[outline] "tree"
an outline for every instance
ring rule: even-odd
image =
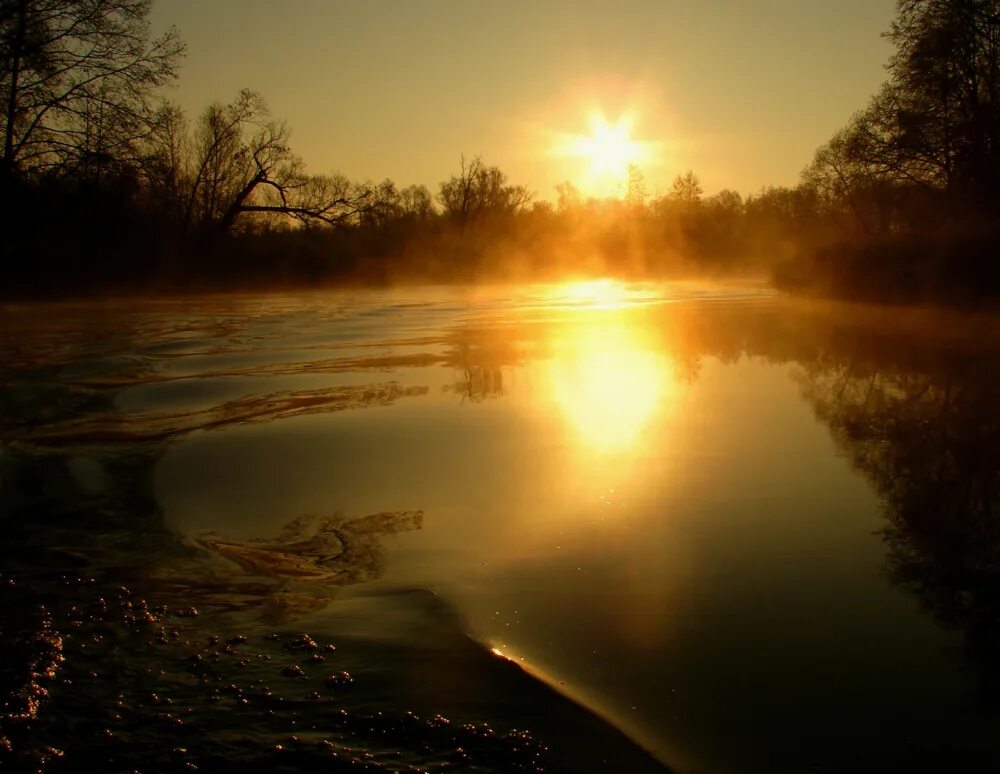
[[[629,163],[627,169],[627,181],[625,203],[636,210],[643,210],[646,205],[648,197],[645,182],[645,178],[640,168],[637,165]]]
[[[583,199],[577,187],[571,182],[567,180],[556,185],[557,197],[557,208],[560,213],[565,213],[574,211],[578,209],[582,206]]]
[[[995,592],[1000,571],[1000,501],[995,494],[1000,483],[1000,407],[995,397],[1000,389],[1000,359],[981,357],[973,347],[933,335],[916,339],[890,333],[893,327],[882,323],[876,335],[831,335],[822,357],[805,361],[798,375],[804,398],[811,404],[817,418],[829,427],[832,437],[846,459],[869,480],[881,498],[887,523],[880,533],[887,545],[887,578],[919,596],[924,609],[941,624],[964,633],[964,649],[981,676],[984,698],[1000,709],[1000,671],[996,656],[1000,643],[1000,596]]]
[[[399,220],[403,212],[399,191],[393,181],[389,179],[385,179],[380,183],[370,188],[370,199],[367,207],[362,215],[361,220],[363,224],[376,228],[383,227],[389,223]]]
[[[417,220],[427,220],[433,217],[435,213],[432,195],[425,185],[412,185],[400,190],[399,202],[404,215]]]
[[[156,115],[155,90],[173,79],[183,48],[175,28],[150,42],[148,18],[151,0],[0,0],[0,95],[2,102],[0,121],[3,134],[2,172],[8,175],[25,168],[80,166],[95,160],[133,160],[136,143],[150,132]]]
[[[937,185],[995,201],[1000,195],[1000,4],[995,0],[899,0],[897,16],[888,35],[897,50],[889,65],[890,82],[899,104],[896,120],[897,142],[902,150],[933,165]]]
[[[703,191],[699,178],[689,169],[684,175],[678,175],[674,180],[670,191],[668,195],[670,200],[684,208],[689,210],[697,208],[701,203],[701,198]]]
[[[898,164],[895,155],[886,146],[892,143],[874,140],[879,131],[873,126],[870,110],[856,115],[848,126],[838,131],[829,142],[816,151],[813,161],[802,173],[803,186],[816,192],[831,211],[848,213],[851,221],[862,233],[873,235],[888,232],[891,228],[894,208],[899,186],[907,182],[917,183],[912,176],[907,180],[904,164]]]
[[[478,156],[467,162],[463,155],[460,173],[440,184],[439,199],[444,209],[445,215],[457,221],[463,228],[471,222],[488,214],[499,215],[516,213],[527,205],[532,197],[525,186],[509,185],[505,174],[497,166],[487,167]]]
[[[820,152],[827,157],[816,160],[836,177],[852,165],[852,173],[839,182],[842,192],[861,181],[869,192],[888,183],[948,192],[968,205],[990,211],[1000,202],[1000,2],[996,0],[897,0],[897,15],[887,36],[897,48],[888,66],[889,79],[865,109]],[[830,163],[831,156],[840,170]]]
[[[318,222],[334,225],[346,223],[370,206],[371,193],[367,187],[353,185],[341,176],[318,176],[305,174],[301,160],[289,149],[287,126],[272,120],[263,99],[255,92],[246,89],[229,105],[211,105],[202,116],[194,133],[194,154],[189,171],[180,174],[188,181],[183,220],[186,228],[208,237],[230,230],[240,215],[247,213],[265,213],[282,215],[304,223]]]
[[[715,195],[707,200],[706,205],[710,211],[718,217],[731,218],[737,218],[743,214],[743,201],[741,195],[736,191],[729,189],[723,189]]]
[[[910,208],[927,209],[928,202],[940,201],[942,191],[951,209],[993,214],[1000,203],[1000,0],[898,0],[896,17],[887,36],[897,48],[888,65],[889,79],[864,110],[858,113],[819,150],[803,178],[829,202],[851,213],[864,232],[875,236],[893,230],[904,198]],[[937,207],[938,216],[950,209]]]
[[[174,227],[179,227],[183,221],[185,196],[184,190],[186,183],[185,176],[190,154],[189,126],[183,111],[175,105],[165,103],[159,110],[154,120],[152,130],[143,143],[140,170],[149,201],[155,204],[156,209]]]

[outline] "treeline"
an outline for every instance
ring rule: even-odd
[[[848,215],[843,236],[819,249],[806,250],[778,271],[777,280],[788,287],[855,298],[973,302],[1000,297],[1000,5],[998,0],[898,0],[896,17],[886,36],[896,48],[887,66],[888,79],[872,100],[821,148],[803,175],[802,186],[813,190],[823,201]]]
[[[555,203],[539,198],[478,157],[467,159],[436,190],[309,173],[290,146],[288,126],[272,117],[260,95],[248,90],[191,118],[157,96],[174,78],[184,48],[175,30],[152,40],[148,25],[149,0],[0,0],[0,126],[4,139],[0,178],[0,255],[4,295],[61,295],[103,291],[313,285],[317,283],[553,279],[570,273],[657,276],[685,273],[773,273],[780,284],[797,290],[870,298],[972,300],[992,295],[999,285],[995,248],[1000,246],[1000,119],[996,99],[1000,68],[1000,0],[902,0],[890,36],[898,49],[889,66],[889,81],[876,97],[819,151],[795,188],[768,188],[748,198],[727,189],[707,198],[692,171],[677,177],[668,192],[650,196],[640,169],[631,167],[619,198],[587,199],[568,182],[558,186]]]
[[[328,282],[451,281],[560,276],[569,272],[644,275],[686,271],[758,271],[823,231],[815,197],[803,189],[770,189],[746,200],[731,190],[706,198],[692,172],[679,177],[665,196],[649,197],[640,170],[633,168],[620,199],[585,199],[568,182],[559,187],[555,205],[540,199],[479,158],[462,159],[458,170],[432,192],[427,187],[352,181],[341,176],[310,174],[290,147],[288,127],[271,116],[259,94],[244,90],[229,105],[213,104],[193,119],[156,96],[174,78],[184,48],[175,30],[151,40],[148,24],[149,0],[0,0],[1,119],[4,141],[0,178],[0,252],[3,262],[3,295],[75,294],[99,291],[294,285]]]

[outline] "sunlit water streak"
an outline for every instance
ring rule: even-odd
[[[561,333],[553,343],[554,352],[548,370],[552,398],[558,410],[586,446],[596,451],[621,451],[636,443],[645,427],[670,399],[672,376],[667,359],[644,339],[644,333],[616,319],[607,320],[597,317]]]

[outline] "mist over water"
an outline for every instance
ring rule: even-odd
[[[992,317],[791,301],[756,283],[631,283],[597,280],[558,284],[369,290],[4,308],[0,485],[4,573],[19,579],[11,610],[82,593],[62,577],[91,577],[198,617],[177,617],[178,641],[247,636],[252,671],[227,676],[254,704],[250,678],[268,681],[291,702],[251,734],[247,756],[294,732],[296,755],[322,736],[376,766],[432,769],[460,746],[485,770],[656,770],[657,762],[680,771],[829,771],[884,766],[987,768],[997,764],[997,627],[998,328]],[[508,736],[491,748],[476,731],[460,739],[425,723],[396,738],[361,733],[376,712],[488,724],[497,734],[527,728],[545,753]],[[338,649],[319,667],[278,646],[303,632]],[[176,656],[134,647],[120,651],[154,673]],[[53,678],[49,699],[71,716],[73,688]],[[4,730],[18,744],[41,746],[41,731]],[[69,626],[64,671],[81,669]],[[208,690],[183,695],[188,705],[210,704]],[[349,671],[351,689],[324,680]],[[314,686],[330,704],[304,703]],[[230,722],[208,712],[204,727]],[[360,719],[331,722],[334,709]]]

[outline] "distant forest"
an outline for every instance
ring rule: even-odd
[[[779,286],[799,292],[872,300],[979,304],[1000,298],[1000,0],[900,0],[888,38],[895,46],[883,88],[816,153],[796,187],[771,187],[745,198],[730,189],[706,197],[694,172],[679,175],[665,195],[649,195],[641,170],[632,166],[619,198],[586,199],[568,181],[559,186],[555,203],[540,199],[479,157],[456,157],[456,171],[436,189],[312,174],[292,151],[287,125],[271,116],[261,95],[248,89],[192,118],[161,98],[163,87],[173,82],[185,48],[175,29],[153,39],[148,24],[150,0],[0,0],[0,127],[4,136],[0,175],[0,296],[59,297],[100,293],[312,286],[330,283],[450,282],[555,279],[571,274],[608,274],[623,277],[769,273]]]

